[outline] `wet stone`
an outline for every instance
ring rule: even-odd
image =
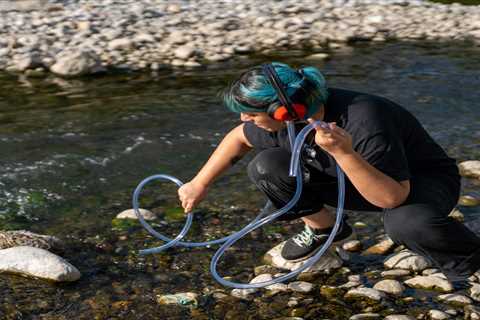
[[[470,161],[465,161],[458,164],[459,170],[461,175],[465,177],[480,178],[480,161],[478,160],[468,160]]]
[[[360,251],[362,247],[362,243],[358,240],[352,240],[343,244],[342,247],[345,251],[352,252],[356,252]]]
[[[414,288],[418,288],[428,290],[434,290],[442,292],[449,292],[453,291],[453,287],[451,283],[447,280],[432,276],[417,276],[405,281],[404,283],[409,286]]]
[[[430,319],[435,320],[440,320],[449,319],[450,317],[450,315],[442,311],[438,310],[429,310],[428,314],[430,318]]]
[[[391,251],[394,247],[394,243],[391,239],[387,237],[387,238],[383,240],[375,245],[370,247],[364,251],[363,250],[362,255],[375,255],[373,254],[380,255],[384,255]]]
[[[388,280],[382,280],[378,282],[374,285],[374,289],[395,295],[401,295],[405,289],[405,287],[399,282],[395,280],[390,280],[386,279]]]
[[[14,231],[0,231],[0,249],[5,249],[17,246],[26,246],[39,248],[47,250],[54,249],[61,249],[62,247],[61,241],[57,238],[53,236],[36,234],[25,230],[18,230]]]
[[[439,301],[441,301],[445,303],[456,305],[467,305],[472,303],[472,300],[466,296],[459,294],[443,294],[445,295],[440,295],[437,297]]]
[[[288,288],[291,290],[297,292],[306,293],[311,292],[314,286],[312,283],[301,281],[296,281],[288,284]]]
[[[383,271],[381,274],[382,277],[399,277],[406,276],[410,274],[410,272],[409,270],[401,269],[393,269],[391,270]]]
[[[350,317],[349,320],[359,320],[376,319],[380,319],[381,317],[381,315],[376,313],[364,313],[360,314],[357,314]]]
[[[390,315],[384,318],[384,320],[415,320],[415,318],[411,316],[405,315],[393,314],[395,315]]]
[[[116,216],[116,219],[133,219],[137,220],[138,219],[134,209],[129,209],[121,212]],[[139,209],[140,213],[144,219],[144,220],[149,221],[154,220],[157,218],[156,214],[155,214],[148,210],[144,209]]]
[[[470,297],[474,300],[478,302],[480,302],[480,284],[474,283],[471,287],[469,291]]]
[[[186,292],[184,293],[180,293],[164,295],[157,296],[157,303],[167,305],[174,304],[176,305],[187,306],[191,305],[196,306],[198,303],[198,294],[190,292]]]
[[[384,298],[386,297],[384,293],[375,289],[362,287],[363,288],[355,288],[350,290],[346,293],[345,298],[351,298],[349,297],[356,298],[367,298],[372,300],[379,301]]]
[[[391,269],[395,268],[398,269],[404,269],[418,272],[423,270],[429,267],[430,263],[423,257],[412,252],[408,250],[404,250],[392,255],[385,260],[384,265],[386,268]]]

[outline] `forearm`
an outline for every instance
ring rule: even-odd
[[[196,175],[192,181],[201,185],[207,187],[219,176],[227,169],[244,156],[251,148],[238,137],[243,136],[243,127],[239,126],[226,135],[225,137],[213,153],[207,162]]]
[[[352,152],[335,157],[338,164],[342,169],[355,187],[366,200],[375,205],[382,208],[393,208],[403,203],[407,197],[410,189],[378,170],[367,162],[356,152]]]

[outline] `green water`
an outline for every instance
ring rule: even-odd
[[[457,160],[480,159],[480,92],[480,48],[467,44],[417,45],[393,43],[379,46],[347,47],[332,53],[331,59],[325,62],[304,60],[308,53],[291,51],[276,57],[252,57],[193,71],[167,71],[156,75],[133,73],[65,80],[52,77],[33,79],[4,74],[0,78],[0,229],[27,229],[39,233],[55,235],[64,240],[66,247],[60,254],[82,271],[82,279],[76,283],[58,285],[0,274],[0,319],[185,319],[192,317],[210,319],[236,318],[267,319],[290,315],[291,309],[284,306],[291,294],[260,297],[255,303],[233,299],[215,303],[206,294],[197,309],[159,306],[155,303],[156,295],[186,291],[199,292],[222,288],[212,280],[208,270],[213,249],[174,249],[156,256],[138,257],[137,250],[159,243],[146,234],[136,223],[127,224],[112,221],[119,212],[131,206],[131,193],[138,182],[150,174],[167,173],[187,181],[201,166],[220,141],[223,134],[238,123],[240,119],[222,109],[219,95],[226,84],[246,68],[270,58],[298,65],[313,64],[325,72],[330,85],[384,95],[400,103],[416,115],[435,139]],[[215,183],[197,217],[190,238],[199,240],[228,234],[253,218],[264,200],[244,175],[248,157]],[[221,273],[246,282],[251,276],[253,267],[260,264],[263,253],[298,228],[297,224],[276,224],[246,238],[220,264]],[[315,292],[313,306],[306,306],[306,320],[321,317],[342,319],[363,309],[360,305],[326,301]],[[178,204],[173,186],[155,183],[146,188],[141,205],[160,211],[167,208],[174,213]],[[382,233],[380,216],[355,213],[352,219],[366,222],[370,227],[357,231],[367,244],[375,242],[372,237]],[[381,267],[382,260],[355,256],[348,267],[358,273]],[[167,225],[159,226],[169,235],[175,235],[183,225],[172,213]],[[425,305],[420,299],[409,306],[391,300],[388,305],[399,312]],[[473,181],[464,180],[464,192],[478,194],[480,188]],[[317,280],[332,284],[345,282],[345,277],[340,275]],[[427,297],[426,311],[436,303]]]

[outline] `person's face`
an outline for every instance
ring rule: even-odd
[[[282,121],[278,121],[270,118],[266,112],[245,112],[240,114],[241,121],[246,122],[253,122],[257,127],[273,132],[277,131],[283,128],[286,125]]]

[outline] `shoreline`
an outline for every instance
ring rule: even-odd
[[[308,0],[259,3],[253,0],[243,1],[177,1],[171,2],[151,0],[135,1],[131,0],[117,1],[108,0],[52,1],[17,1],[24,7],[0,6],[0,70],[11,72],[23,72],[27,75],[40,75],[50,72],[65,77],[91,74],[113,68],[154,71],[173,67],[194,68],[213,63],[229,60],[239,55],[262,54],[274,51],[299,50],[311,51],[319,59],[329,57],[325,52],[351,43],[362,42],[380,43],[393,40],[422,41],[463,41],[480,46],[480,6],[467,6],[454,3],[449,5],[420,1],[401,1],[331,0],[319,2]]]

